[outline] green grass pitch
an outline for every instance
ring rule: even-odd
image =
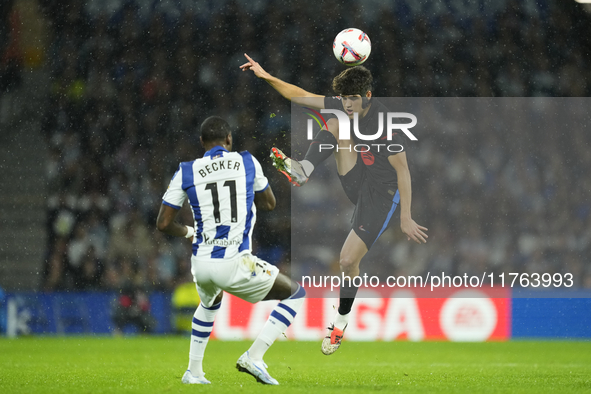
[[[364,393],[377,391],[403,393],[574,393],[591,392],[591,342],[547,341],[519,341],[480,343],[410,342],[344,342],[340,350],[332,356],[321,355],[319,342],[278,341],[267,353],[265,358],[271,375],[281,383],[278,387],[260,385],[250,376],[235,370],[235,361],[250,346],[250,342],[232,342],[210,341],[205,356],[204,369],[212,386],[183,385],[180,379],[187,366],[189,337],[166,337],[131,337],[121,338],[99,337],[55,337],[0,339],[0,393],[230,393],[235,394],[256,392],[273,393]]]

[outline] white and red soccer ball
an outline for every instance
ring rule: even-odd
[[[367,34],[359,29],[353,28],[349,28],[340,32],[335,38],[333,44],[333,51],[336,58],[343,64],[347,66],[356,66],[365,62],[371,53],[371,42]]]

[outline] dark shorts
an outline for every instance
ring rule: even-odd
[[[369,250],[375,242],[394,220],[393,217],[400,200],[398,190],[390,200],[379,194],[368,187],[365,187],[360,190],[352,221],[352,228],[355,232],[363,241]]]
[[[351,171],[340,177],[341,182],[344,190],[349,199],[355,204],[355,209],[352,220],[352,228],[365,244],[369,250],[375,242],[394,220],[393,219],[394,213],[399,203],[400,199],[398,191],[393,195],[381,193],[371,187],[364,179],[365,165],[359,160]]]

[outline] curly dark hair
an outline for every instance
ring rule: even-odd
[[[211,116],[206,119],[201,125],[200,130],[203,143],[222,141],[231,133],[230,127],[226,121],[222,118],[218,116]]]
[[[359,95],[364,96],[367,92],[372,90],[373,77],[370,71],[366,68],[362,66],[357,66],[346,69],[333,79],[332,87],[335,93],[339,95]]]

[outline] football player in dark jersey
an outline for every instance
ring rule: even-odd
[[[303,185],[316,167],[334,153],[341,183],[349,199],[356,205],[352,228],[341,250],[339,264],[344,275],[353,278],[359,275],[359,264],[365,254],[388,226],[396,207],[400,205],[400,225],[408,240],[424,244],[427,239],[426,228],[417,224],[411,217],[411,179],[405,152],[395,149],[391,151],[385,148],[370,150],[365,139],[361,142],[354,132],[353,139],[339,140],[339,120],[331,117],[313,140],[304,159],[300,161],[287,157],[278,148],[271,148],[275,167],[287,176],[291,183],[297,186]],[[363,135],[373,135],[379,127],[379,116],[388,112],[386,107],[372,98],[372,77],[370,71],[361,65],[347,69],[333,79],[333,89],[338,96],[328,97],[311,93],[301,88],[283,81],[269,74],[255,61],[245,54],[248,62],[239,67],[244,71],[251,70],[258,77],[266,81],[283,96],[297,104],[318,109],[337,109],[345,112],[351,123],[349,130],[353,130],[353,120],[357,114],[359,132]],[[337,313],[322,344],[322,352],[328,355],[334,353],[340,346],[357,290],[355,286],[345,280],[340,289],[340,301]],[[358,154],[351,146],[360,142],[368,147]],[[402,136],[393,134],[392,142],[402,145]]]

